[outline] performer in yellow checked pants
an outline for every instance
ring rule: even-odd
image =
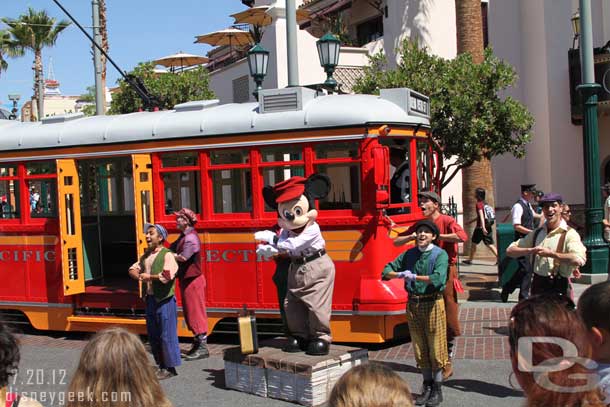
[[[421,370],[424,380],[421,394],[415,400],[415,405],[438,406],[443,401],[442,394],[443,368],[449,361],[447,346],[445,307],[443,297],[443,292],[447,280],[448,256],[444,250],[434,244],[440,234],[436,225],[428,220],[422,220],[415,225],[416,247],[407,250],[385,266],[382,275],[384,279],[401,278],[405,280],[405,288],[408,293],[407,316],[409,323],[409,329],[414,349],[417,364]]]

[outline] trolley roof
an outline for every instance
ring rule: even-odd
[[[356,126],[365,126],[369,124],[419,125],[429,128],[429,107],[428,98],[408,89],[396,89],[382,90],[380,96],[370,95],[332,95],[318,96],[310,89],[297,87],[275,90],[265,90],[260,93],[261,103],[225,104],[219,105],[217,100],[190,102],[175,106],[173,110],[153,112],[140,112],[131,114],[85,117],[81,113],[46,118],[41,122],[25,123],[14,121],[0,120],[0,151],[8,151],[106,144],[128,142],[244,134],[251,134],[280,131],[293,131]]]

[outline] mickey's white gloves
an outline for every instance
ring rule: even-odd
[[[263,231],[259,231],[254,233],[254,239],[257,241],[265,242],[273,244],[277,236],[278,235],[274,232],[270,230],[265,230]]]
[[[262,257],[266,259],[268,259],[278,254],[280,252],[276,248],[268,244],[259,244],[257,247],[256,251],[257,255]]]

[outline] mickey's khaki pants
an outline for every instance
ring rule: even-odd
[[[320,339],[331,342],[330,322],[332,307],[332,298],[335,275],[335,267],[331,258],[327,254],[303,265],[291,263],[288,272],[288,290],[285,302],[286,317],[291,335],[309,340]]]

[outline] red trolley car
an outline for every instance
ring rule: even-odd
[[[253,232],[274,226],[277,214],[263,203],[261,188],[292,176],[321,172],[331,177],[332,189],[328,197],[318,203],[320,225],[330,254],[337,267],[333,302],[332,330],[335,341],[380,342],[399,336],[405,322],[406,295],[400,281],[380,281],[382,266],[398,254],[388,235],[388,215],[398,225],[408,226],[421,217],[416,198],[418,190],[432,188],[438,158],[430,146],[428,98],[407,89],[382,90],[381,95],[318,95],[305,87],[262,91],[259,103],[217,105],[217,101],[188,102],[170,111],[136,113],[118,116],[84,117],[80,114],[46,118],[37,124],[0,120],[0,311],[21,314],[37,329],[76,331],[96,331],[107,325],[123,325],[144,333],[143,305],[136,283],[128,278],[127,269],[144,250],[143,223],[158,222],[170,229],[170,242],[177,237],[173,211],[186,206],[196,211],[202,220],[196,225],[202,244],[210,331],[217,331],[245,305],[256,312],[260,320],[279,318],[276,290],[272,280],[275,264],[256,257]],[[409,163],[407,192],[403,202],[390,202],[390,175],[389,150],[392,146],[402,148]],[[190,335],[180,313],[179,335]]]

